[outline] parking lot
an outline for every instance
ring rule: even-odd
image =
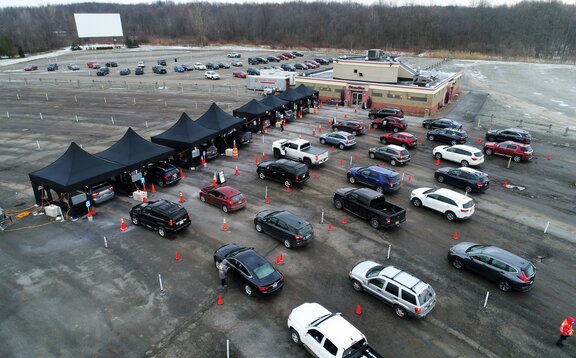
[[[369,123],[367,111],[323,105],[318,114],[309,114],[288,124],[284,132],[272,128],[267,135],[255,134],[253,143],[240,148],[238,159],[222,156],[194,170],[184,169],[185,178],[177,185],[156,190],[150,197],[176,201],[181,190],[193,224],[174,239],[162,239],[157,233],[129,224],[126,232],[120,232],[120,218],[128,218],[128,210],[137,203],[132,198],[120,196],[98,207],[94,221],[55,222],[43,215],[28,215],[0,234],[1,290],[0,355],[6,357],[55,356],[91,356],[224,357],[228,339],[232,357],[308,357],[308,352],[290,342],[285,321],[293,308],[305,302],[317,302],[334,312],[342,312],[383,356],[404,357],[426,352],[428,357],[572,356],[576,342],[568,340],[563,350],[554,345],[563,318],[574,314],[576,232],[574,228],[576,179],[575,137],[535,126],[531,128],[535,158],[529,163],[511,163],[503,157],[487,157],[480,169],[490,175],[491,187],[485,194],[471,194],[477,210],[469,221],[451,222],[435,212],[410,205],[410,190],[421,187],[448,187],[433,180],[437,166],[431,152],[439,143],[427,141],[421,118],[408,116],[408,131],[423,140],[411,151],[412,161],[404,167],[394,167],[406,177],[401,190],[385,197],[407,210],[407,220],[395,229],[373,230],[368,223],[335,209],[332,200],[335,189],[352,186],[346,179],[346,171],[352,166],[380,165],[368,157],[368,149],[379,145],[380,130],[359,137],[356,148],[344,151],[323,146],[330,151],[330,161],[309,170],[317,176],[287,193],[281,184],[257,179],[255,158],[272,157],[271,143],[279,138],[304,138],[319,146],[319,131],[327,131],[331,117],[357,119]],[[60,72],[22,72],[23,64],[0,67],[0,204],[14,212],[33,206],[34,201],[27,174],[56,160],[73,140],[92,154],[108,148],[130,127],[146,139],[167,129],[185,111],[193,120],[205,112],[213,101],[228,112],[261,95],[244,89],[245,80],[230,77],[233,70],[219,70],[224,77],[218,82],[204,79],[201,71],[165,75],[120,76],[114,71],[103,79],[85,69],[87,60],[128,62],[132,68],[141,58],[151,65],[157,58],[187,63],[225,60],[226,50],[212,49],[193,51],[164,49],[114,53],[72,53],[59,56]],[[397,318],[392,309],[368,294],[353,291],[347,273],[358,262],[366,259],[400,267],[432,285],[439,301],[430,315],[421,320]],[[530,259],[538,271],[533,289],[525,293],[501,293],[496,285],[469,272],[455,270],[445,258],[451,245],[465,241],[496,245]],[[231,279],[227,289],[222,291],[212,255],[219,246],[233,242],[254,248],[274,264],[278,254],[285,259],[276,267],[286,276],[286,285],[279,294],[266,298],[248,297],[239,282]],[[265,209],[285,209],[305,217],[314,226],[315,240],[308,246],[288,251],[281,243],[254,231],[254,214]],[[197,192],[222,170],[228,183],[243,192],[249,200],[246,209],[229,214],[200,202]],[[485,123],[478,124],[475,114],[458,107],[472,146],[480,147],[484,143]],[[479,114],[482,119],[497,111],[496,127],[508,127],[505,108],[490,96]],[[457,107],[465,97],[492,90],[471,80],[465,83],[459,101],[442,110],[442,115]],[[530,90],[523,95],[514,93],[514,109],[530,102]],[[247,57],[282,52],[262,50],[242,53],[245,70]],[[74,61],[83,69],[75,72],[62,69]],[[464,77],[481,71],[466,64]],[[553,102],[540,100],[538,111]],[[498,85],[493,91],[504,94],[505,85]],[[221,229],[224,217],[230,229],[226,232]],[[543,98],[554,91],[540,88]],[[224,305],[217,305],[218,294],[222,294]],[[440,167],[457,165],[442,160]],[[43,58],[38,65],[56,61]],[[571,123],[561,121],[558,125],[562,129]],[[270,204],[265,203],[266,186]],[[362,315],[354,313],[361,304]]]

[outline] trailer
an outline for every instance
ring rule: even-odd
[[[270,89],[274,91],[284,91],[289,88],[290,84],[290,75],[248,75],[246,78],[246,85],[247,89],[251,90],[255,90],[262,91],[260,90]]]

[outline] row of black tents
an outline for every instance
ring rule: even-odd
[[[86,186],[116,177],[118,183],[133,184],[127,178],[130,172],[140,169],[147,164],[162,160],[183,151],[189,151],[205,142],[221,136],[225,136],[235,129],[240,129],[248,122],[293,103],[317,96],[317,92],[303,85],[295,89],[290,89],[277,96],[266,96],[261,102],[254,99],[233,111],[234,116],[227,113],[214,103],[210,107],[198,120],[193,120],[184,112],[178,121],[164,132],[151,137],[151,142],[146,140],[129,128],[121,139],[104,151],[92,155],[73,142],[62,156],[47,166],[29,174],[37,205],[45,205],[53,201],[51,189],[60,194],[69,194],[77,190],[83,190]]]

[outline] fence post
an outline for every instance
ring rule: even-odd
[[[563,135],[563,136],[567,136],[568,135],[569,127],[566,127],[565,131]]]
[[[521,128],[522,128],[523,123],[523,119],[521,119],[520,118],[518,127]]]
[[[550,133],[551,133],[552,124],[550,124],[548,129],[547,132]]]

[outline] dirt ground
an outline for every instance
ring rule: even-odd
[[[435,162],[431,153],[436,144],[426,141],[420,118],[408,116],[409,132],[425,140],[412,150],[412,163],[395,169],[413,178],[386,199],[407,209],[407,221],[394,230],[375,230],[363,221],[332,207],[332,195],[337,188],[351,186],[344,175],[350,166],[381,164],[368,158],[368,149],[379,145],[379,131],[360,136],[355,150],[330,152],[330,161],[310,170],[318,176],[287,194],[279,183],[260,181],[255,174],[255,156],[272,156],[271,143],[278,138],[304,138],[319,146],[318,135],[312,137],[312,129],[327,131],[328,119],[348,117],[368,122],[367,111],[323,106],[318,115],[310,114],[288,125],[284,133],[273,129],[267,135],[255,134],[253,143],[240,148],[240,158],[219,157],[204,167],[184,171],[185,177],[179,185],[158,190],[152,197],[177,201],[178,192],[183,190],[193,226],[170,241],[140,227],[129,226],[126,232],[119,231],[119,222],[137,202],[122,195],[98,207],[94,221],[56,222],[43,215],[28,215],[0,233],[0,355],[4,357],[75,357],[79,356],[118,357],[225,357],[228,339],[232,357],[306,357],[308,352],[290,343],[286,321],[291,309],[305,302],[317,302],[349,319],[384,356],[407,357],[425,352],[428,357],[573,357],[576,341],[567,340],[563,350],[554,346],[560,324],[567,315],[574,315],[576,232],[574,227],[576,182],[575,131],[563,136],[566,126],[574,126],[574,66],[451,61],[444,68],[464,72],[463,94],[440,114],[459,113],[474,146],[488,126],[510,127],[519,119],[553,125],[549,133],[546,126],[531,125],[535,158],[531,163],[515,163],[507,170],[504,157],[488,157],[480,169],[490,175],[491,187],[485,194],[472,194],[477,210],[471,220],[451,223],[439,214],[410,205],[409,194],[413,188],[444,186],[434,181]],[[153,75],[149,68],[159,57],[179,63],[225,59],[226,49],[183,50],[143,49],[136,53],[130,51],[58,54],[61,71],[22,72],[23,63],[0,66],[0,206],[15,214],[34,205],[27,173],[44,167],[59,157],[73,140],[92,154],[108,148],[130,127],[146,139],[170,127],[183,111],[197,119],[214,101],[228,112],[261,95],[244,89],[244,80],[231,77],[232,70],[220,70],[222,81],[204,80],[203,71],[181,74]],[[395,265],[430,283],[437,293],[438,304],[425,320],[399,319],[390,308],[370,295],[353,291],[347,276],[352,265],[364,259]],[[460,240],[497,245],[529,258],[537,268],[535,287],[527,293],[502,293],[495,285],[471,273],[454,270],[445,259],[456,231]],[[286,275],[286,287],[276,296],[264,298],[247,297],[238,281],[233,280],[223,292],[211,257],[215,249],[230,241],[253,247],[273,262],[282,253],[285,261],[277,267]],[[316,237],[309,246],[289,251],[278,242],[253,230],[253,218],[258,211],[270,208],[285,209],[303,216],[313,224]],[[214,172],[224,171],[228,182],[248,196],[248,208],[229,215],[198,200],[199,189],[210,184]],[[101,79],[84,66],[89,59],[114,60],[131,68],[142,58],[148,65],[145,76],[119,76],[115,71]],[[485,93],[489,94],[478,114],[471,104]],[[274,52],[242,51],[242,59]],[[64,65],[76,61],[82,71],[67,71]],[[45,58],[34,61],[43,68],[55,59]],[[425,66],[435,59],[409,59]],[[503,188],[504,180],[523,189]],[[217,294],[223,294],[224,305],[216,305]],[[231,230],[221,231],[224,217]],[[271,203],[263,201],[266,185]],[[486,292],[490,292],[487,308],[483,308]],[[164,292],[160,290],[158,275],[162,277]],[[354,314],[360,303],[363,314]],[[175,261],[176,250],[183,259]],[[233,175],[237,165],[241,175]],[[104,235],[110,247],[104,248]],[[443,161],[441,167],[454,165]]]

